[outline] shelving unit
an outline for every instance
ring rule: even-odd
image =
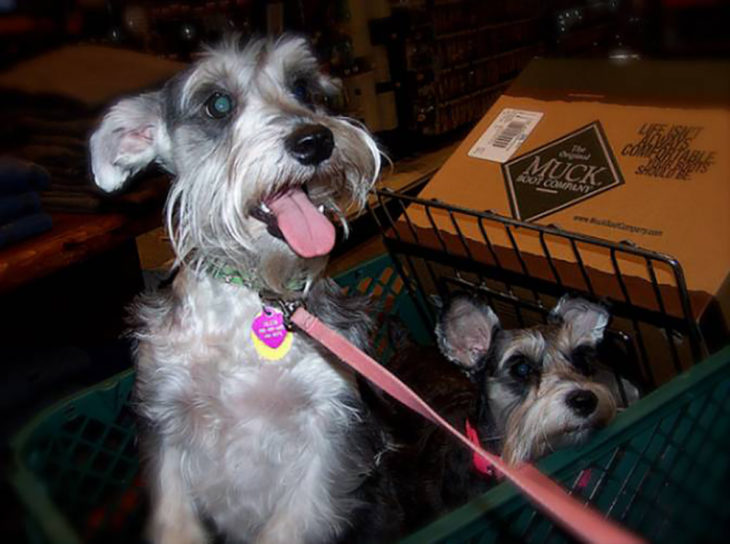
[[[394,6],[391,17],[371,23],[372,40],[386,45],[395,89],[400,127],[422,135],[432,136],[451,132],[467,125],[481,116],[529,61],[543,50],[540,26],[542,4],[533,0],[488,3],[471,0],[434,1],[428,2],[409,2]]]

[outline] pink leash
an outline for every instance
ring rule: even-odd
[[[358,372],[406,406],[447,430],[467,447],[496,468],[546,513],[579,539],[592,544],[633,544],[646,543],[642,539],[571,497],[563,488],[543,474],[529,463],[516,466],[507,464],[498,456],[488,452],[457,431],[406,385],[381,365],[351,344],[343,337],[326,326],[302,307],[298,307],[291,316],[291,321]]]

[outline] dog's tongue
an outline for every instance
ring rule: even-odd
[[[333,248],[335,241],[335,228],[325,215],[317,210],[302,189],[294,189],[269,201],[267,205],[275,216],[279,228],[290,247],[301,257],[309,258],[328,254]]]

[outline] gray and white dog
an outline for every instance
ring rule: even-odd
[[[380,472],[379,455],[390,447],[361,400],[354,376],[301,333],[278,332],[289,338],[272,357],[253,335],[264,304],[261,293],[280,300],[305,300],[310,310],[364,348],[369,322],[362,303],[345,300],[329,280],[319,279],[335,241],[334,218],[362,205],[380,170],[380,152],[370,135],[358,123],[326,113],[321,100],[336,90],[336,82],[319,71],[316,60],[304,39],[289,36],[278,40],[255,40],[242,47],[233,40],[207,52],[198,62],[157,91],[122,100],[111,108],[90,140],[92,167],[97,185],[108,192],[120,189],[127,179],[154,161],[175,175],[166,207],[166,220],[179,271],[168,291],[141,299],[136,308],[138,349],[136,399],[147,428],[144,441],[152,503],[150,538],[156,544],[203,543],[217,534],[229,542],[272,544],[384,541],[395,515],[390,481]]]
[[[618,392],[607,384],[614,382],[613,376],[597,368],[595,352],[609,321],[609,314],[603,307],[580,298],[564,296],[550,312],[547,324],[520,329],[504,330],[493,310],[478,300],[466,297],[455,297],[446,308],[435,330],[441,352],[476,383],[482,398],[477,423],[483,426],[482,436],[494,443],[497,436],[501,455],[506,462],[515,463],[534,460],[558,448],[584,442],[593,431],[606,425],[616,414]]]
[[[559,448],[584,443],[595,430],[604,427],[613,419],[621,399],[615,376],[597,357],[598,346],[603,338],[610,317],[606,308],[580,298],[563,297],[551,311],[546,324],[516,329],[504,329],[494,311],[478,298],[462,294],[450,299],[442,310],[436,329],[439,351],[402,340],[388,366],[459,430],[474,429],[474,440],[509,463],[532,462]],[[388,457],[391,472],[398,476],[398,491],[407,530],[413,530],[484,492],[497,482],[492,472],[478,470],[471,452],[447,434],[383,399],[400,444],[399,455]]]

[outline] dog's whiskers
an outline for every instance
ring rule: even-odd
[[[551,452],[554,452],[555,450],[552,445],[546,431],[545,425],[541,425],[540,429],[543,437],[544,443]]]

